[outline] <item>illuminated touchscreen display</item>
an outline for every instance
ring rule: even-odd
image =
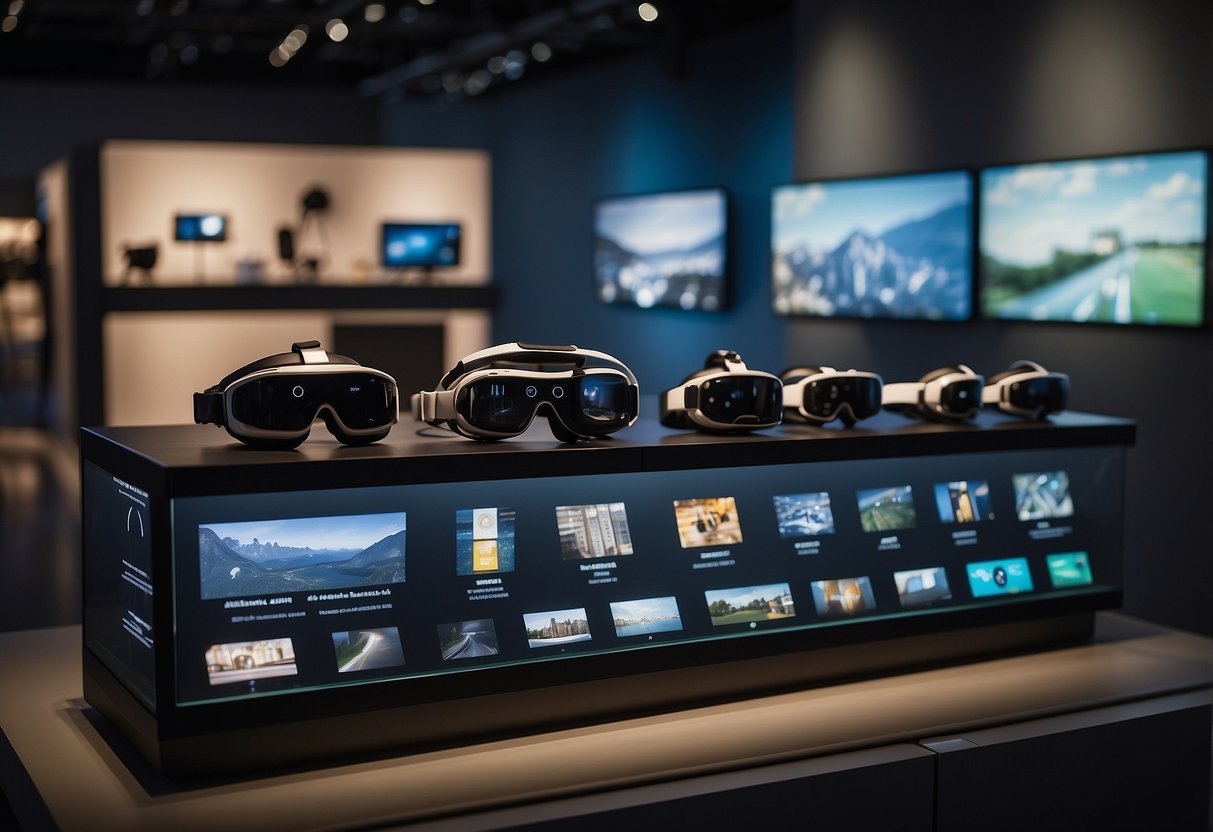
[[[1119,479],[1106,476],[1106,448],[1069,449],[690,470],[189,497],[172,499],[174,661],[177,703],[187,705],[541,663],[696,644],[700,650],[734,639],[819,631],[873,621],[1108,591],[1119,582]],[[125,536],[125,513],[136,518],[138,495],[97,473],[88,492],[111,507],[106,515]],[[109,635],[120,643],[139,597],[128,592],[130,603],[111,605]],[[130,558],[115,550],[116,590]]]

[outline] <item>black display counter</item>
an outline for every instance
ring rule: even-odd
[[[485,445],[405,422],[377,446],[344,449],[320,431],[295,452],[252,451],[216,429],[192,426],[93,429],[82,431],[85,566],[84,695],[165,772],[230,771],[421,748],[734,699],[835,680],[1082,638],[1090,634],[1095,610],[1120,604],[1124,449],[1135,437],[1132,423],[1102,416],[1066,413],[1045,424],[985,415],[970,425],[924,424],[884,414],[852,430],[787,426],[760,435],[723,437],[671,432],[648,419],[610,439],[561,447],[539,426],[513,441]]]

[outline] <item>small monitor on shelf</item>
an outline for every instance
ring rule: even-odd
[[[174,229],[174,239],[179,242],[224,242],[227,238],[227,217],[220,214],[179,214],[175,216]]]
[[[381,265],[388,269],[451,267],[459,265],[461,249],[461,226],[457,223],[420,223],[386,222],[382,224]]]

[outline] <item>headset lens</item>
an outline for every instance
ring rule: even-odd
[[[699,388],[698,409],[715,422],[728,425],[750,426],[761,425],[768,426],[778,424],[782,417],[782,385],[779,380],[735,374],[731,376],[714,378],[702,383]]]
[[[384,378],[366,373],[342,373],[329,375],[286,375],[254,379],[240,385],[231,391],[231,415],[239,422],[259,429],[288,432],[299,432],[307,429],[315,419],[320,406],[329,405],[350,429],[361,429],[390,426],[395,418],[397,405],[395,385]]]
[[[517,433],[526,428],[532,418],[535,406],[534,397],[538,392],[528,394],[528,384],[532,392],[536,390],[534,383],[519,379],[487,378],[473,382],[465,388],[466,402],[465,419],[474,426],[491,431],[505,433]]]
[[[622,376],[596,374],[582,377],[580,381],[579,400],[580,415],[595,423],[601,423],[602,426],[627,424],[635,414],[630,383]]]
[[[802,408],[807,416],[828,421],[836,417],[843,406],[848,406],[855,419],[866,419],[878,413],[881,407],[882,384],[878,379],[861,377],[841,377],[812,382],[805,387]]]
[[[965,417],[975,414],[981,405],[983,380],[979,378],[966,378],[947,384],[940,392],[940,407],[943,412],[952,416]]]
[[[1044,376],[1010,384],[1009,400],[1011,404],[1026,411],[1057,412],[1066,409],[1068,396],[1068,379],[1058,376]]]

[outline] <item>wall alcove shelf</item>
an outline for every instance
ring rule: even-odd
[[[101,305],[104,312],[202,311],[219,310],[320,309],[493,309],[500,302],[497,287],[489,285],[435,285],[413,286],[378,285],[357,286],[339,285],[286,285],[216,286],[154,287],[112,287],[101,290]]]

